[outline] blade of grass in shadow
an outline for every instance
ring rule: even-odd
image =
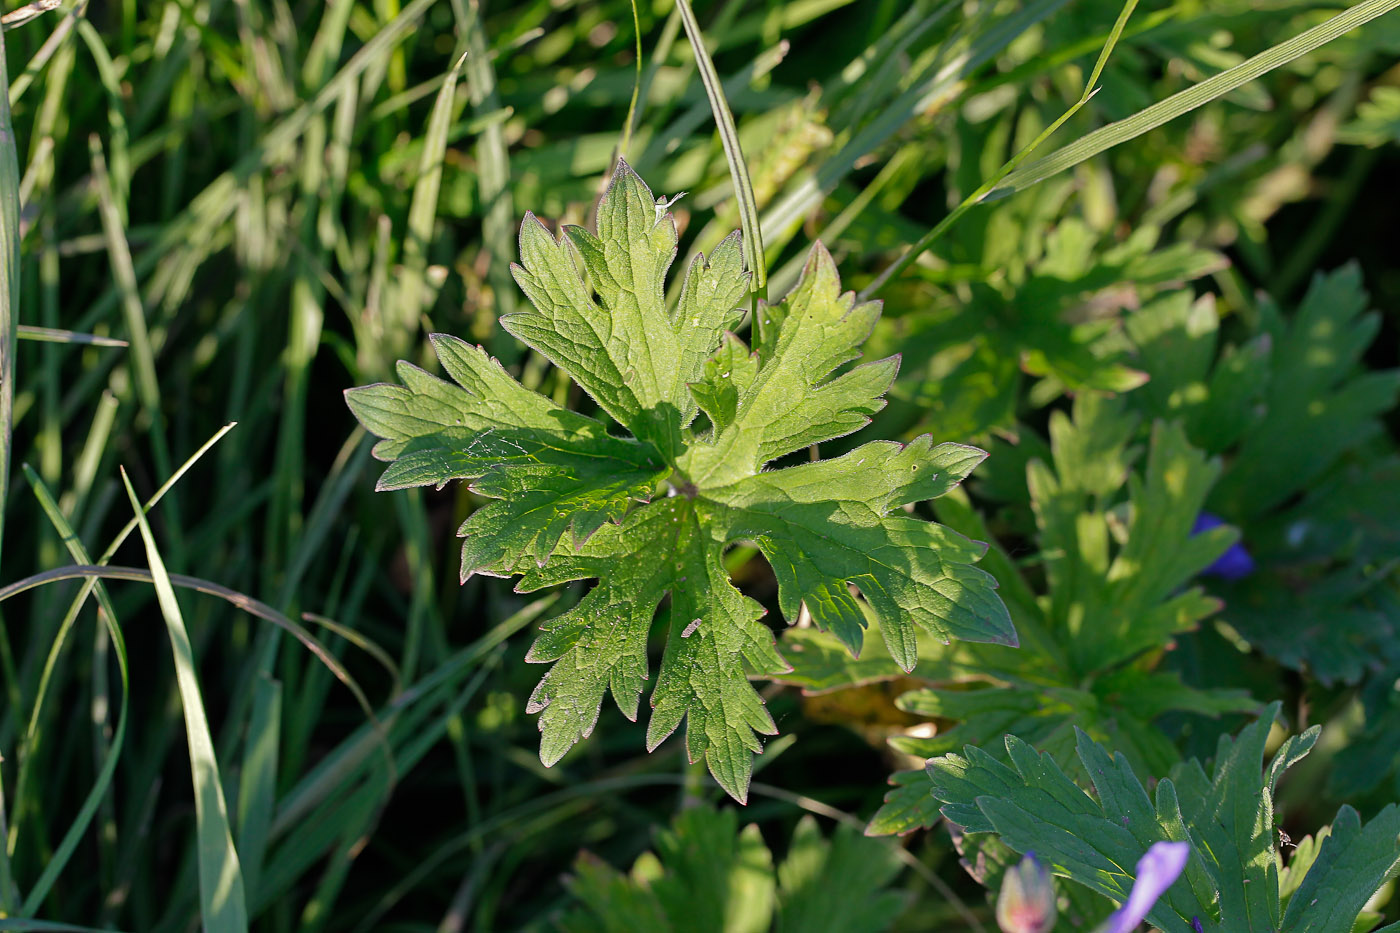
[[[72,479],[70,487],[59,498],[60,509],[65,516],[72,516],[74,522],[83,515],[94,485],[103,454],[110,440],[119,404],[113,395],[105,391],[97,400],[86,439],[72,467]]]
[[[185,722],[195,799],[197,844],[202,925],[206,933],[246,933],[248,926],[246,901],[238,857],[232,840],[223,790],[190,643],[175,593],[140,502],[124,470],[122,477],[144,544],[154,586],[171,644]]]
[[[313,612],[302,612],[302,618],[319,626],[347,641],[368,655],[380,665],[391,678],[389,696],[395,696],[402,690],[401,673],[396,663],[382,647],[355,630],[328,617]]]
[[[19,174],[17,150],[9,104],[8,75],[3,37],[0,31],[0,546],[2,548],[12,440],[16,339],[20,283]],[[8,848],[0,845],[0,906],[8,910],[17,898]],[[0,823],[4,823],[3,803],[0,803]],[[0,783],[0,801],[4,798]],[[7,830],[0,824],[0,833]]]
[[[251,901],[256,901],[262,864],[275,805],[282,698],[281,683],[270,678],[263,678],[255,686],[252,712],[242,764],[237,805],[238,848],[240,853],[245,885]]]
[[[78,20],[77,32],[89,50],[102,87],[106,92],[108,107],[108,131],[106,148],[110,154],[109,162],[111,190],[110,195],[124,229],[129,226],[128,208],[132,170],[128,142],[127,128],[122,108],[121,77],[97,29],[89,19]]]
[[[26,919],[0,919],[0,933],[45,933],[112,933],[104,928],[87,927],[57,922],[50,922]]]
[[[1097,60],[1080,98],[991,177],[968,196],[933,228],[909,248],[899,259],[880,274],[860,295],[860,300],[865,301],[877,294],[888,282],[901,273],[949,229],[1023,162],[1050,136],[1085,105],[1098,91],[1097,83],[1110,55],[1117,43],[1128,20],[1137,4],[1137,0],[1127,0],[1122,9]]]
[[[89,139],[93,181],[97,191],[99,211],[113,276],[122,296],[122,306],[130,340],[136,395],[149,429],[155,465],[161,475],[171,473],[171,455],[161,408],[160,392],[156,374],[154,348],[147,328],[145,307],[141,298],[117,192],[109,176],[101,145],[95,133]],[[180,528],[178,503],[173,496],[170,505],[173,534]],[[177,536],[174,543],[178,550],[182,544]]]
[[[367,725],[362,725],[350,736],[318,762],[281,800],[272,830],[274,839],[301,824],[307,813],[324,800],[351,774],[363,766],[372,749],[372,736]],[[391,727],[402,713],[431,693],[480,665],[486,656],[511,636],[535,621],[559,599],[558,594],[551,594],[529,604],[491,629],[487,634],[434,669],[394,698],[382,713],[382,721]]]
[[[759,298],[766,297],[767,274],[757,204],[735,124],[720,79],[704,43],[704,39],[688,0],[676,0],[676,8],[680,13],[715,120],[732,177],[736,202],[739,210],[746,262],[753,275],[752,288]]]
[[[292,605],[305,574],[313,559],[319,554],[364,463],[364,458],[355,456],[357,452],[368,446],[366,433],[358,427],[343,444],[322,484],[298,537],[295,549],[286,563],[274,605],[280,608]],[[259,633],[248,661],[239,675],[238,687],[234,692],[220,746],[231,754],[241,736],[256,683],[260,678],[272,676],[272,666],[280,638],[274,629]],[[301,756],[306,750],[311,722],[300,722],[294,714],[286,719],[284,767],[294,773],[299,770]],[[363,643],[351,637],[351,642],[358,646]],[[343,636],[343,632],[330,629]]]
[[[270,622],[298,640],[350,690],[373,729],[380,726],[360,686],[339,661],[304,627],[260,601],[215,582],[187,575],[166,573],[164,577],[177,586],[220,598],[247,613]],[[135,567],[80,564],[56,568],[34,574],[0,587],[0,602],[32,589],[58,581],[80,579],[88,580],[111,579],[153,583],[156,579],[151,571]]]
[[[129,346],[129,342],[121,339],[98,335],[79,333],[68,330],[27,325],[19,325],[16,329],[18,338],[41,342],[79,344],[92,346],[121,348]]]
[[[381,769],[375,769],[359,785],[342,784],[348,791],[298,822],[296,836],[279,850],[277,862],[269,870],[285,880],[298,877],[334,845],[338,850],[332,857],[318,895],[339,885],[338,875],[349,867],[355,842],[368,835],[393,787],[392,779]],[[407,722],[400,723],[395,759],[401,772],[409,772],[450,732],[452,723],[472,700],[500,661],[504,650],[498,646],[486,657],[468,682],[460,688],[430,695],[420,712],[431,712],[440,702],[443,710],[429,720],[409,726]]]
[[[1103,127],[1006,177],[983,197],[992,200],[1020,191],[1070,168],[1110,148],[1132,139],[1205,104],[1287,63],[1400,6],[1400,0],[1365,0],[1324,22],[1239,64],[1148,107],[1131,116]]]
[[[0,33],[0,545],[2,545],[11,454],[14,387],[20,281],[19,169],[16,141],[11,118],[3,33]],[[9,863],[0,857],[0,898],[8,887]]]
[[[43,669],[24,744],[27,753],[22,757],[16,784],[16,800],[20,799],[28,782],[29,766],[41,735],[39,726],[48,686],[65,640],[85,600],[87,591],[95,591],[120,672],[121,694],[116,725],[93,785],[66,833],[21,907],[21,913],[32,914],[38,910],[86,832],[111,783],[123,747],[128,718],[129,684],[128,660],[124,637],[106,587],[95,579],[80,599],[74,601],[60,624]],[[87,552],[48,488],[35,471],[25,465],[24,472],[41,506],[76,562],[90,563]]]
[[[89,138],[94,183],[99,197],[99,213],[107,243],[113,276],[121,293],[126,324],[131,341],[137,396],[148,417],[154,420],[158,415],[160,396],[152,346],[146,324],[146,316],[138,288],[136,275],[124,230],[118,196],[109,177],[100,141],[94,133]]]

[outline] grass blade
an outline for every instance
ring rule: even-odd
[[[498,317],[513,312],[518,293],[508,270],[509,260],[514,257],[516,220],[510,186],[510,159],[503,121],[491,121],[483,127],[475,148],[479,167],[478,190],[482,207],[482,241],[491,259],[486,273],[492,294],[491,308]],[[484,25],[480,0],[461,0],[453,6],[458,30],[466,42],[465,78],[474,114],[477,120],[502,107]],[[479,312],[473,326],[477,335],[489,339],[492,353],[507,363],[514,362],[520,350],[510,336]]]
[[[174,591],[139,499],[123,470],[122,476],[146,550],[160,608],[170,637],[187,734],[192,777],[195,793],[200,897],[203,928],[207,933],[247,933],[248,920],[243,881],[231,834],[226,803],[188,635]]]
[[[814,208],[871,153],[919,115],[944,106],[961,92],[968,80],[1018,37],[1062,8],[1069,0],[1034,0],[1025,6],[999,19],[984,31],[974,36],[965,48],[953,54],[929,75],[881,106],[877,115],[859,128],[837,152],[818,166],[812,176],[796,186],[780,200],[766,208],[763,226],[776,238],[790,237]]]
[[[260,601],[212,581],[177,573],[163,573],[164,578],[173,585],[218,597],[248,614],[269,622],[293,636],[351,692],[372,727],[378,728],[378,723],[363,691],[357,682],[331,652],[304,627]],[[63,566],[34,574],[0,587],[0,603],[31,589],[62,580],[81,580],[116,579],[154,584],[156,577],[152,571],[133,567],[105,565],[110,556],[105,554],[98,565],[84,564]],[[85,598],[85,592],[80,591],[79,598]]]
[[[56,922],[50,922],[26,919],[0,919],[0,933],[11,933],[11,931],[26,931],[26,933],[110,933],[100,928],[82,926]]]
[[[85,832],[112,779],[124,740],[129,687],[128,664],[124,639],[111,601],[99,577],[90,575],[76,595],[62,621],[46,662],[36,693],[35,707],[25,739],[26,750],[37,748],[39,717],[54,666],[66,635],[89,595],[95,591],[118,662],[122,683],[122,698],[117,725],[93,785],[58,848],[47,861],[44,871],[26,898],[22,912],[32,914],[44,900]],[[40,504],[74,559],[81,565],[91,564],[91,560],[66,515],[38,474],[26,467],[25,472]],[[149,509],[216,443],[235,425],[227,424],[207,441],[156,491],[145,507]],[[91,472],[96,466],[86,449],[76,470],[75,490],[86,492],[91,485]],[[101,555],[98,564],[105,564],[138,525],[134,518]],[[27,753],[21,760],[16,785],[16,800],[22,799],[32,755]],[[116,402],[105,395],[95,420],[107,422],[115,415]],[[0,846],[0,858],[8,858],[7,852],[13,850],[14,840],[7,834],[4,846]],[[104,437],[110,428],[108,424],[96,432]]]
[[[12,436],[14,385],[20,281],[19,169],[16,143],[9,104],[8,77],[3,37],[0,32],[0,545],[3,544],[4,510],[8,489]],[[9,888],[9,866],[4,857],[0,855],[0,902],[4,901]]]
[[[8,74],[2,32],[0,32],[0,546],[3,539],[12,440],[16,334],[18,320],[20,231],[19,226],[19,173],[17,151],[9,104]],[[8,910],[18,895],[12,875],[9,853],[0,844],[0,909]],[[0,824],[4,824],[3,800],[0,799]],[[0,825],[0,834],[7,829]]]
[[[1138,0],[1127,0],[1110,33],[1079,99],[963,201],[931,230],[910,247],[898,260],[879,275],[874,282],[861,292],[861,300],[868,300],[911,264],[966,213],[979,203],[1042,144],[1087,103],[1098,91],[1097,82],[1133,11]]]
[[[45,13],[61,6],[60,0],[33,0],[35,1],[0,16],[0,23],[5,31],[16,28]]]
[[[256,900],[262,864],[275,805],[282,702],[281,683],[264,677],[255,686],[252,712],[240,779],[238,799],[238,840],[247,890]]]
[[[985,201],[1011,195],[1070,168],[1110,148],[1132,139],[1197,108],[1283,65],[1400,6],[1400,0],[1365,0],[1324,22],[1239,64],[1146,108],[1131,116],[1103,127],[1010,175],[983,197]]]
[[[401,294],[403,322],[411,328],[413,323],[429,313],[437,292],[428,278],[428,244],[432,242],[433,228],[436,220],[446,147],[455,109],[454,100],[458,80],[468,54],[464,51],[459,53],[440,88],[429,117],[419,163],[419,172],[413,190],[407,221],[407,237],[404,245],[402,290]]]
[[[88,590],[95,590],[120,671],[121,695],[116,726],[92,787],[58,847],[47,861],[44,870],[25,900],[20,912],[30,915],[37,911],[86,832],[110,785],[123,747],[128,718],[129,688],[128,658],[123,634],[106,588],[99,580],[94,579],[91,586],[74,600],[60,625],[43,670],[25,742],[26,754],[22,762],[16,785],[16,798],[20,799],[33,752],[37,747],[40,716],[50,679],[64,640],[86,598]],[[43,509],[75,560],[84,564],[90,562],[87,552],[51,493],[38,474],[26,466],[25,473]]]
[[[113,347],[120,348],[130,346],[128,341],[110,337],[75,332],[68,330],[27,325],[19,325],[16,329],[18,338],[42,342],[77,344],[104,347]]]
[[[747,264],[754,277],[752,283],[755,293],[761,297],[766,295],[767,277],[757,203],[740,144],[736,127],[720,79],[704,43],[704,39],[688,0],[676,0],[676,5],[695,56],[697,65],[717,126],[733,181],[735,198],[738,205]]]
[[[122,296],[122,307],[131,344],[137,399],[154,426],[159,420],[160,392],[156,373],[154,348],[147,328],[146,312],[140,294],[135,270],[121,217],[121,207],[110,177],[98,138],[93,134],[89,139],[94,183],[99,199],[99,211],[114,278]]]
[[[635,79],[622,134],[618,147],[618,154],[623,158],[628,158],[628,152],[638,113],[638,103],[643,80],[642,60],[644,56],[642,44],[640,20],[636,0],[629,0],[632,15],[635,45]]]

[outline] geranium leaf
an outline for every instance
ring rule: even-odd
[[[1320,849],[1309,845],[1300,859],[1283,890],[1290,896],[1285,915],[1280,896],[1280,854],[1274,846],[1273,792],[1280,774],[1309,752],[1319,733],[1318,726],[1285,742],[1266,767],[1263,756],[1269,729],[1280,707],[1276,703],[1235,738],[1221,738],[1211,773],[1195,760],[1179,765],[1158,781],[1152,798],[1126,762],[1080,732],[1076,751],[1097,796],[1091,797],[1066,776],[1052,757],[1008,736],[1009,766],[974,746],[929,761],[926,769],[943,816],[969,833],[994,833],[1015,852],[1031,852],[1054,872],[1122,903],[1135,881],[1127,869],[1155,842],[1187,842],[1192,850],[1184,872],[1146,916],[1150,924],[1163,931],[1215,930],[1233,933],[1262,930],[1349,931],[1367,900],[1400,869],[1396,839],[1400,829],[1400,807],[1388,806],[1363,827],[1353,810],[1343,807]]]
[[[520,385],[481,349],[442,335],[432,340],[451,383],[401,363],[402,386],[380,385],[349,390],[350,408],[380,441],[373,453],[389,462],[380,489],[466,480],[490,502],[465,521],[462,574],[521,575],[521,592],[575,580],[599,581],[572,610],[545,625],[526,659],[552,665],[527,705],[540,715],[541,759],[549,766],[594,730],[606,693],[634,720],[650,672],[646,644],[659,609],[668,630],[645,741],[651,750],[686,721],[686,747],[736,800],[746,799],[754,755],[776,726],[748,679],[788,672],[760,605],[734,588],[724,564],[725,551],[739,539],[757,543],[779,579],[779,606],[790,624],[805,606],[813,621],[858,652],[868,616],[878,623],[891,656],[907,671],[917,663],[916,635],[1016,644],[1016,634],[990,575],[972,566],[986,547],[904,509],[950,491],[986,454],[975,448],[918,438],[906,445],[878,440],[831,460],[771,470],[771,460],[859,429],[881,406],[898,364],[896,357],[848,368],[881,312],[843,292],[831,256],[818,243],[794,291],[776,306],[759,305],[753,351],[735,333],[748,283],[737,233],[692,262],[674,309],[665,305],[665,277],[676,251],[675,220],[629,167],[621,163],[598,207],[596,232],[570,227],[557,239],[532,215],[524,218],[516,277],[532,306],[502,317],[502,325],[571,376],[630,437],[611,433],[604,421],[571,411]]]

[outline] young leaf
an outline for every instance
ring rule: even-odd
[[[932,654],[935,661],[920,671],[932,686],[902,694],[896,705],[937,725],[935,731],[891,737],[891,746],[921,759],[946,754],[966,745],[986,746],[1011,733],[1064,761],[1072,760],[1078,730],[1117,747],[1133,767],[1144,773],[1164,772],[1179,760],[1179,751],[1155,723],[1166,714],[1183,712],[1210,717],[1258,709],[1244,691],[1189,687],[1174,670],[1159,668],[1168,643],[1219,608],[1197,588],[1182,589],[1229,545],[1233,532],[1223,527],[1197,534],[1192,526],[1219,467],[1188,444],[1177,424],[1155,424],[1142,469],[1131,469],[1140,452],[1130,443],[1138,427],[1123,401],[1085,393],[1076,397],[1072,419],[1057,411],[1051,416],[1049,463],[1034,458],[1028,465],[1028,489],[1039,535],[1047,594],[1038,601],[994,545],[988,563],[998,564],[1020,631],[1036,652],[1007,652],[994,646],[970,644]],[[793,656],[798,670],[782,680],[827,688],[896,675],[897,669],[874,658],[857,667],[835,665],[829,635],[807,632]],[[930,812],[905,792],[892,792],[868,832],[904,832],[930,823]],[[950,497],[940,500],[939,515],[963,533],[989,538],[977,514]]]
[[[779,914],[776,928],[779,933],[878,933],[889,928],[904,910],[908,899],[900,892],[885,890],[900,872],[900,864],[888,846],[866,839],[846,825],[838,826],[830,840],[822,837],[814,817],[807,815],[798,823],[785,860],[778,868],[779,890]]]
[[[380,441],[373,454],[388,463],[381,490],[467,479],[475,492],[495,500],[466,520],[462,574],[520,575],[519,592],[575,580],[599,581],[573,610],[545,625],[527,660],[554,663],[530,698],[529,710],[541,714],[541,759],[551,765],[594,729],[605,693],[633,720],[649,673],[646,640],[662,601],[670,630],[652,698],[646,746],[654,748],[686,720],[686,747],[736,799],[745,800],[754,755],[776,727],[748,678],[787,671],[759,604],[733,588],[722,560],[735,540],[754,541],[774,569],[783,616],[794,622],[804,604],[813,621],[856,653],[862,645],[867,612],[879,623],[887,651],[901,669],[914,669],[918,634],[1015,645],[1017,636],[990,575],[972,566],[986,547],[902,508],[947,493],[986,455],[977,449],[920,437],[906,445],[877,440],[832,460],[766,470],[771,460],[859,430],[880,409],[898,366],[897,356],[850,367],[881,312],[879,303],[858,304],[842,288],[832,257],[817,243],[797,284],[783,302],[759,305],[752,350],[733,332],[748,285],[738,233],[690,265],[675,308],[665,306],[665,278],[678,244],[674,218],[624,162],[598,206],[596,233],[569,226],[557,240],[532,214],[522,224],[516,277],[531,305],[501,318],[502,326],[567,372],[630,437],[613,435],[602,420],[569,411],[518,384],[482,350],[441,334],[432,340],[452,384],[400,363],[401,386],[375,385],[347,391],[350,409]]]
[[[586,853],[581,854],[566,885],[583,906],[566,914],[558,924],[565,933],[630,933],[637,930],[708,933],[789,933],[878,933],[889,928],[907,906],[907,898],[887,888],[901,869],[890,845],[863,838],[847,826],[839,826],[830,838],[824,838],[811,815],[798,822],[785,859],[777,868],[755,824],[739,829],[735,811],[696,807],[682,812],[657,839],[656,853],[643,853],[627,876]]]
[[[1147,305],[1129,320],[1127,330],[1152,381],[1127,397],[1127,403],[1153,416],[1180,419],[1194,445],[1227,457],[1225,467],[1205,506],[1242,531],[1257,571],[1209,583],[1211,592],[1228,606],[1223,620],[1254,647],[1285,666],[1306,670],[1326,684],[1383,673],[1393,651],[1394,615],[1378,605],[1377,568],[1400,557],[1400,502],[1393,494],[1400,463],[1376,441],[1386,433],[1382,418],[1400,395],[1400,371],[1367,369],[1362,360],[1377,334],[1381,318],[1370,311],[1359,268],[1349,266],[1316,277],[1294,313],[1286,314],[1268,299],[1261,304],[1261,332],[1217,355],[1220,328],[1213,302],[1180,293]]]
[[[1244,933],[1267,929],[1319,933],[1349,930],[1370,896],[1400,869],[1400,807],[1389,805],[1363,827],[1352,808],[1343,807],[1318,851],[1309,850],[1283,888],[1290,895],[1285,912],[1280,895],[1280,856],[1274,846],[1273,793],[1281,773],[1309,752],[1318,735],[1318,726],[1285,742],[1265,768],[1263,749],[1279,705],[1275,704],[1236,738],[1221,737],[1212,774],[1194,760],[1180,765],[1156,784],[1155,799],[1150,797],[1122,755],[1114,756],[1080,732],[1077,754],[1094,787],[1096,799],[1075,786],[1048,754],[1038,753],[1015,737],[1006,737],[1010,767],[975,747],[928,761],[927,771],[943,816],[967,833],[994,833],[1014,851],[1034,853],[1051,870],[1118,902],[1126,900],[1135,880],[1126,869],[1156,842],[1187,842],[1192,850],[1184,872],[1146,916],[1151,925],[1168,933],[1204,930]]]

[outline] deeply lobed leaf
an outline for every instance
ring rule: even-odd
[[[402,386],[372,385],[347,392],[350,408],[380,440],[373,454],[388,462],[381,490],[464,479],[491,502],[465,521],[462,574],[521,574],[521,592],[577,579],[599,581],[575,608],[545,625],[526,659],[552,665],[527,705],[540,716],[541,758],[549,766],[594,729],[606,693],[634,720],[649,673],[646,642],[660,606],[668,631],[646,735],[651,750],[686,721],[686,747],[736,799],[745,800],[755,754],[776,727],[749,679],[788,671],[758,603],[735,590],[723,565],[725,550],[738,540],[755,541],[775,571],[782,614],[793,623],[804,605],[814,622],[858,653],[868,613],[879,624],[889,654],[906,671],[917,663],[916,633],[1014,645],[1017,637],[990,575],[972,566],[985,546],[907,513],[904,507],[947,493],[986,455],[958,444],[873,442],[836,459],[771,470],[771,459],[856,431],[881,409],[898,365],[897,356],[851,367],[880,313],[879,303],[856,304],[825,249],[816,244],[801,279],[783,302],[758,307],[753,351],[734,332],[748,284],[737,232],[691,264],[674,309],[665,305],[665,278],[678,244],[674,219],[630,168],[621,163],[598,208],[596,233],[569,226],[557,239],[531,214],[524,219],[515,276],[531,305],[501,318],[501,325],[572,377],[630,437],[613,435],[603,421],[564,409],[518,384],[481,349],[438,334],[432,342],[453,384],[401,363]]]
[[[785,859],[774,868],[774,860],[755,824],[739,829],[736,811],[696,807],[681,811],[669,829],[658,834],[655,854],[643,853],[627,876],[586,853],[580,856],[566,885],[583,907],[564,914],[558,926],[567,933],[629,933],[636,930],[709,933],[878,933],[889,928],[909,904],[906,895],[888,888],[901,867],[890,845],[863,838],[848,826],[838,826],[831,838],[824,838],[813,817],[805,816],[796,827]]]
[[[926,769],[943,816],[967,833],[993,833],[1017,853],[1032,851],[1050,869],[1120,903],[1127,897],[1134,880],[1127,869],[1155,841],[1185,841],[1192,847],[1186,869],[1147,916],[1162,931],[1215,930],[1237,933],[1264,930],[1348,932],[1368,898],[1400,869],[1400,807],[1388,806],[1363,828],[1355,812],[1343,807],[1320,851],[1307,853],[1311,864],[1298,864],[1286,890],[1292,893],[1285,914],[1280,896],[1280,854],[1274,847],[1273,793],[1281,773],[1309,752],[1318,735],[1318,726],[1285,742],[1266,767],[1263,756],[1270,727],[1279,709],[1276,703],[1236,738],[1221,737],[1211,774],[1195,761],[1184,763],[1158,782],[1151,798],[1122,755],[1115,756],[1079,732],[1077,754],[1094,786],[1093,798],[1069,780],[1050,754],[1040,753],[1011,735],[1005,739],[1010,765],[973,746],[929,761]]]

